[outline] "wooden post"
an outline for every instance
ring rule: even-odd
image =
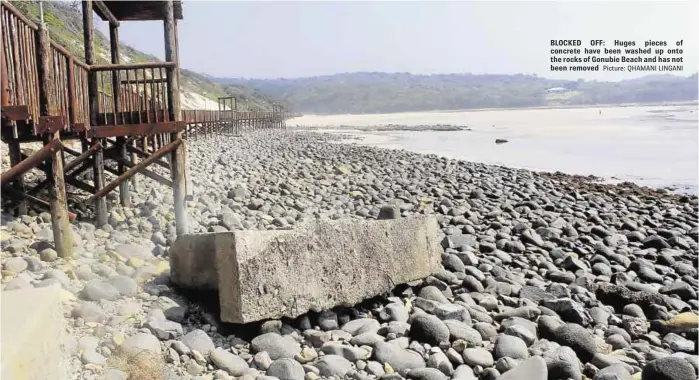
[[[63,155],[61,149],[54,149],[47,158],[48,164],[45,171],[49,184],[49,203],[50,207],[55,248],[60,257],[67,258],[72,257],[72,231],[68,215],[63,166]],[[50,46],[49,32],[44,25],[40,25],[37,31],[37,65],[39,85],[40,116],[47,116],[54,115],[57,102],[51,85],[55,83]],[[45,146],[51,144],[54,139],[60,141],[60,130],[51,133],[47,133],[42,136]]]
[[[121,110],[120,97],[121,99],[120,78],[118,70],[112,70],[112,84],[114,107],[115,123],[118,123],[117,116]],[[110,40],[111,64],[120,64],[118,27],[110,22]],[[129,190],[129,181],[123,181],[119,186],[120,202],[122,206],[129,207],[131,206]],[[119,156],[125,160],[129,159],[126,147],[126,138],[119,135],[116,139],[116,145]],[[118,173],[124,173],[127,169],[123,163],[118,163]]]
[[[170,120],[178,121],[180,116],[179,69],[179,63],[177,60],[176,22],[174,16],[174,8],[172,0],[168,0],[163,3],[164,34],[165,48],[165,60],[168,62],[176,62],[175,67],[167,68],[167,84],[168,108]],[[171,151],[171,172],[173,187],[174,208],[176,221],[176,231],[178,235],[187,234],[188,228],[186,209],[186,172],[185,168],[186,164],[185,160],[186,140],[176,148]],[[181,139],[181,132],[171,134],[171,139],[173,142]]]
[[[240,134],[239,127],[238,119],[238,115],[237,98],[233,97],[233,114],[235,130],[235,134],[236,136]]]
[[[93,18],[93,13],[92,0],[83,0],[82,7],[85,59],[86,64],[91,65],[96,64],[96,56],[94,51]],[[99,99],[97,77],[97,72],[90,70],[88,73],[88,94],[90,121],[91,128],[98,128]],[[104,164],[103,149],[95,152],[93,163],[93,180],[95,191],[99,191],[104,185],[105,180],[104,175]],[[107,216],[106,198],[100,197],[95,200],[96,221],[98,228],[108,223]],[[92,145],[99,143],[105,145],[100,139],[93,138],[91,144]]]

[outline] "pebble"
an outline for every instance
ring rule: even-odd
[[[199,329],[196,329],[184,335],[181,339],[181,342],[185,344],[189,349],[198,351],[200,353],[205,356],[209,355],[210,352],[216,348],[211,338],[203,331]]]
[[[138,334],[128,337],[124,340],[120,347],[127,355],[134,356],[141,354],[144,351],[159,355],[161,354],[161,348],[160,343],[156,337],[150,334],[142,333],[138,333]]]
[[[269,376],[277,377],[280,380],[304,380],[305,372],[302,366],[296,361],[292,359],[286,358],[283,358],[273,361],[265,373]]]
[[[242,376],[249,367],[245,360],[221,348],[215,348],[209,352],[211,362],[219,368],[226,371],[229,375],[236,376]]]

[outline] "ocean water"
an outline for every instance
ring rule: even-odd
[[[699,123],[696,105],[676,106],[646,106],[591,108],[470,111],[405,113],[364,115],[307,115],[288,121],[290,127],[322,127],[322,131],[347,134],[363,137],[358,143],[373,146],[435,154],[451,158],[542,171],[559,171],[571,174],[599,176],[609,181],[629,181],[652,187],[669,187],[683,193],[696,194],[699,168]],[[470,131],[396,131],[374,132],[359,131],[346,126],[368,126],[394,124],[411,126],[445,124],[468,126]],[[509,143],[495,144],[495,139],[507,139]]]

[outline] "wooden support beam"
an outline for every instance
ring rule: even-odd
[[[93,4],[92,0],[83,0],[82,4],[84,41],[85,61],[90,66],[96,64],[96,56],[94,48]],[[88,93],[90,122],[91,130],[98,129],[99,97],[97,78],[97,71],[90,68],[88,75]],[[102,150],[98,150],[94,155],[93,164],[93,183],[97,193],[104,187],[104,166]],[[103,197],[94,198],[95,204],[96,223],[99,228],[108,223],[106,201]],[[92,138],[92,145],[102,142],[97,138]]]
[[[0,180],[0,184],[4,185],[11,181],[14,178],[21,175],[38,166],[45,160],[57,151],[60,151],[63,146],[60,139],[52,139],[49,143],[44,145],[44,147],[35,152],[30,156],[19,162],[3,173]]]
[[[73,241],[72,231],[68,215],[63,166],[63,154],[61,149],[50,149],[47,159],[46,177],[50,180],[48,188],[49,192],[49,200],[55,249],[61,258],[71,258]],[[51,56],[49,32],[44,25],[40,25],[37,35],[37,63],[39,88],[40,114],[43,118],[54,114],[57,102],[51,84],[55,83]],[[42,136],[45,147],[55,145],[55,141],[60,141],[60,132],[56,131]]]
[[[67,163],[64,168],[65,172],[68,172],[81,163],[87,159],[96,152],[102,148],[102,144],[98,142],[98,143],[94,144],[86,151],[81,154],[76,158]]]
[[[64,128],[65,122],[65,116],[40,116],[38,122],[39,123],[35,123],[35,134],[40,135],[47,134],[52,134]]]
[[[90,194],[94,194],[95,190],[94,186],[85,183],[79,180],[72,175],[64,176],[65,183],[72,185],[80,189],[89,193]],[[48,172],[52,168],[47,164],[43,163],[38,166],[43,170]],[[29,191],[29,194],[34,194],[38,193],[38,185]]]
[[[119,27],[120,24],[118,20],[107,7],[104,3],[103,1],[97,0],[93,0],[93,4],[95,8],[97,8],[104,17],[109,21],[110,25],[110,27]]]
[[[113,174],[113,175],[118,177],[120,174],[117,170],[112,168],[108,166],[105,166],[105,171],[108,173]]]
[[[64,146],[63,151],[73,156],[77,157],[81,155],[82,153],[76,151],[68,147]]]
[[[77,171],[78,174],[87,169],[87,166],[84,162],[89,159],[91,155],[95,153],[95,152],[103,147],[99,143],[94,145],[74,159],[70,161],[64,166],[64,170],[66,182],[71,183],[69,180],[76,173],[71,173],[69,172],[83,162],[83,169]],[[51,180],[47,178],[40,182],[33,188],[28,191],[28,194],[35,194],[48,185]],[[63,147],[64,151],[68,151],[68,147]],[[89,193],[93,193],[93,191]]]
[[[30,170],[38,166],[51,155],[60,150],[63,146],[59,139],[53,139],[41,149],[35,152],[30,156],[20,161],[9,169],[1,174],[0,184],[4,185],[11,181],[14,178],[25,173]]]
[[[131,153],[135,154],[139,157],[144,159],[149,157],[149,153],[147,153],[140,149],[136,148],[133,146],[127,146],[127,150]],[[154,163],[160,166],[169,170],[171,166],[167,163],[160,160],[158,160],[154,162]]]
[[[86,202],[91,202],[100,197],[104,197],[108,193],[115,188],[121,183],[144,169],[154,161],[169,153],[183,143],[182,139],[178,139],[161,148],[152,155],[135,165],[117,178],[102,188],[97,190],[94,195],[87,199]]]
[[[88,131],[88,135],[95,138],[99,138],[123,136],[146,136],[156,134],[179,132],[184,129],[186,122],[171,121],[169,122],[134,124],[112,125],[96,127]]]
[[[174,6],[172,0],[165,0],[163,4],[163,23],[165,47],[165,61],[175,64],[166,70],[167,74],[167,84],[166,89],[168,97],[168,104],[170,120],[177,121],[181,119],[180,108],[179,75],[179,68],[177,44],[177,27],[174,15]],[[188,233],[188,222],[186,212],[186,195],[187,191],[186,178],[186,158],[186,140],[173,149],[170,157],[171,171],[171,176],[173,184],[173,195],[177,234],[182,235]],[[170,134],[170,141],[182,141],[182,131]]]
[[[13,121],[24,120],[29,119],[30,115],[28,106],[24,105],[10,106],[12,105],[3,105],[1,112],[3,118]],[[8,78],[2,78],[6,80]]]
[[[172,185],[172,181],[154,172],[150,171],[144,168],[140,173],[144,175],[163,185],[171,187]],[[117,156],[113,157],[113,159],[118,162],[119,162],[131,168],[137,165],[129,161],[121,158]],[[154,163],[158,162],[157,159]]]
[[[96,190],[95,190],[94,186],[88,184],[73,177],[66,177],[66,182],[71,185],[76,187],[90,194],[94,194]]]
[[[120,64],[119,47],[118,24],[110,24],[110,40],[111,64]],[[121,88],[120,84],[119,71],[116,70],[112,72],[112,85],[114,105],[114,114],[117,115],[121,112]],[[125,207],[130,207],[131,205],[129,186],[129,182],[125,181],[119,185],[119,194],[120,204]],[[116,148],[120,156],[125,159],[127,158],[126,145],[126,140],[123,135],[116,137]],[[119,162],[117,171],[121,174],[126,171],[126,166]],[[119,122],[115,118],[115,123]]]

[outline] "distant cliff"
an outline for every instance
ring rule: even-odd
[[[239,85],[254,88],[284,101],[300,112],[321,113],[371,113],[439,110],[584,105],[697,101],[697,75],[682,77],[667,75],[656,75],[618,82],[553,80],[531,75],[479,75],[467,74],[415,75],[407,73],[377,73],[350,73],[294,79],[276,79],[266,80],[252,79],[218,78],[219,83]]]

